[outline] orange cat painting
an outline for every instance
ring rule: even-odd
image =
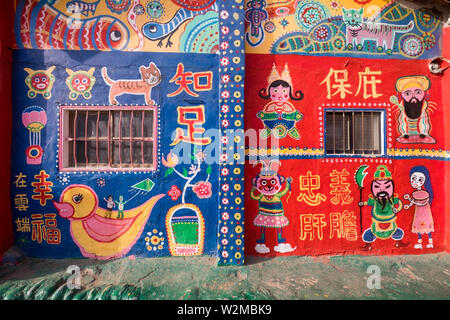
[[[155,105],[155,101],[151,99],[151,94],[152,88],[159,84],[161,81],[161,75],[160,71],[154,63],[151,61],[148,67],[142,66],[139,69],[141,75],[141,79],[137,80],[112,80],[108,75],[106,66],[102,68],[102,76],[105,82],[110,86],[109,95],[109,103],[115,105],[119,104],[115,97],[123,94],[144,95],[145,97],[145,103],[148,105]]]

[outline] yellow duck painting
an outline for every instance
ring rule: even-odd
[[[143,230],[153,208],[158,200],[162,198],[165,194],[160,194],[153,197],[138,207],[124,211],[123,219],[106,218],[107,210],[99,207],[98,195],[89,186],[76,184],[68,186],[62,193],[59,202],[53,201],[53,203],[61,217],[70,220],[70,231],[73,239],[85,257],[103,260],[121,257],[127,254],[140,236]],[[117,211],[113,211],[113,216],[117,216]]]

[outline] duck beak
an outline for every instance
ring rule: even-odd
[[[72,205],[68,203],[59,202],[53,201],[54,206],[55,206],[58,211],[59,215],[63,218],[68,219],[72,217],[74,213],[74,209]]]

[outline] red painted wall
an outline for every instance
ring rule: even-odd
[[[283,254],[296,255],[347,254],[417,254],[441,252],[445,250],[445,238],[449,242],[449,223],[444,212],[448,212],[447,190],[441,182],[448,163],[442,159],[442,150],[448,150],[449,133],[444,130],[444,116],[447,104],[442,102],[442,77],[433,75],[428,71],[428,60],[370,59],[284,55],[250,55],[246,56],[245,129],[263,130],[263,124],[257,115],[270,100],[261,98],[257,93],[268,86],[268,79],[274,62],[280,74],[287,62],[292,80],[293,91],[301,90],[304,94],[304,99],[300,101],[289,100],[305,117],[295,125],[302,137],[297,141],[288,136],[280,139],[281,163],[278,173],[286,178],[292,177],[291,193],[282,197],[284,216],[289,220],[289,225],[283,227],[283,237],[295,251],[280,253],[277,248],[276,228],[266,228],[265,244],[270,250],[258,251],[257,245],[260,238],[260,228],[255,225],[259,205],[257,200],[251,198],[252,178],[259,174],[262,165],[252,166],[252,162],[246,164],[245,199],[246,244],[245,249],[246,254],[255,255],[273,256]],[[395,184],[394,191],[404,204],[410,203],[402,198],[413,191],[410,182],[409,171],[416,166],[425,166],[429,171],[434,197],[431,207],[434,223],[433,241],[435,248],[424,248],[428,243],[428,236],[423,236],[423,250],[414,249],[418,236],[411,231],[416,208],[402,209],[397,215],[397,224],[404,232],[403,242],[408,246],[397,248],[393,239],[378,239],[373,243],[371,251],[364,251],[360,228],[359,191],[354,179],[355,171],[363,164],[369,166],[364,182],[363,201],[367,201],[375,171],[379,165],[386,165],[391,173]],[[325,144],[321,136],[324,129],[324,110],[329,108],[336,109],[380,109],[386,111],[386,142],[388,147],[387,156],[378,158],[325,157],[321,159],[304,159],[307,154],[320,156]],[[401,76],[424,75],[432,81],[426,100],[434,103],[430,110],[431,136],[436,139],[436,143],[427,144],[423,143],[405,144],[395,140],[401,135],[397,131],[397,109],[390,101],[391,95],[397,95],[394,84]],[[327,98],[327,85],[323,81],[331,70],[347,70],[349,92],[343,100],[337,95]],[[333,203],[334,193],[332,185],[333,171],[340,172],[347,172],[344,184],[348,184],[350,201]],[[358,89],[361,73],[367,70],[378,72],[372,80],[380,80],[376,84],[376,96],[365,99]],[[307,193],[300,185],[302,179],[310,173],[316,179],[313,194],[321,193],[324,200],[309,204],[299,196]],[[365,206],[362,211],[362,232],[371,226],[371,206]],[[374,94],[372,87],[368,86],[368,94]],[[349,233],[344,233],[340,227],[344,227]],[[408,153],[415,148],[415,154]],[[268,147],[274,146],[268,141]],[[450,102],[450,94],[446,101]]]
[[[2,7],[0,11],[0,95],[2,98],[2,102],[0,110],[0,117],[2,120],[0,127],[0,148],[2,155],[0,158],[0,202],[2,205],[2,210],[0,210],[0,259],[4,252],[11,246],[13,241],[10,200],[10,161],[11,139],[11,120],[12,116],[11,109],[11,50],[9,50],[13,42],[13,27],[14,9],[12,0],[8,0]]]
[[[449,124],[450,122],[450,112],[448,109],[450,105],[450,91],[447,89],[450,88],[450,67],[444,74],[442,78],[443,105],[445,106],[444,119],[444,123]],[[446,219],[445,225],[445,229],[446,251],[450,253],[450,201],[447,200],[445,205]],[[446,27],[448,28],[444,28],[443,35],[443,55],[446,59],[450,61],[450,27]],[[447,198],[449,200],[450,176],[450,163],[446,161],[445,174],[445,187]],[[450,146],[450,130],[445,130],[446,150],[449,150]]]

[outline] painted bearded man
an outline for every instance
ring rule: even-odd
[[[397,97],[393,96],[390,100],[396,103],[400,111],[398,119],[398,130],[401,135],[397,140],[402,143],[434,143],[437,141],[432,137],[430,135],[431,125],[429,119],[430,108],[429,103],[425,98],[426,94],[430,87],[430,80],[425,76],[406,76],[398,79],[395,86],[397,91],[401,96],[401,102],[399,102]]]
[[[385,165],[378,166],[371,184],[371,190],[372,194],[366,202],[360,202],[359,206],[367,205],[372,207],[371,213],[372,222],[371,227],[365,230],[361,239],[366,243],[364,250],[372,250],[371,244],[377,239],[385,240],[391,238],[396,241],[396,247],[403,247],[407,245],[401,241],[404,236],[404,231],[398,227],[396,222],[397,214],[402,208],[402,202],[394,192],[394,184],[391,173]]]

